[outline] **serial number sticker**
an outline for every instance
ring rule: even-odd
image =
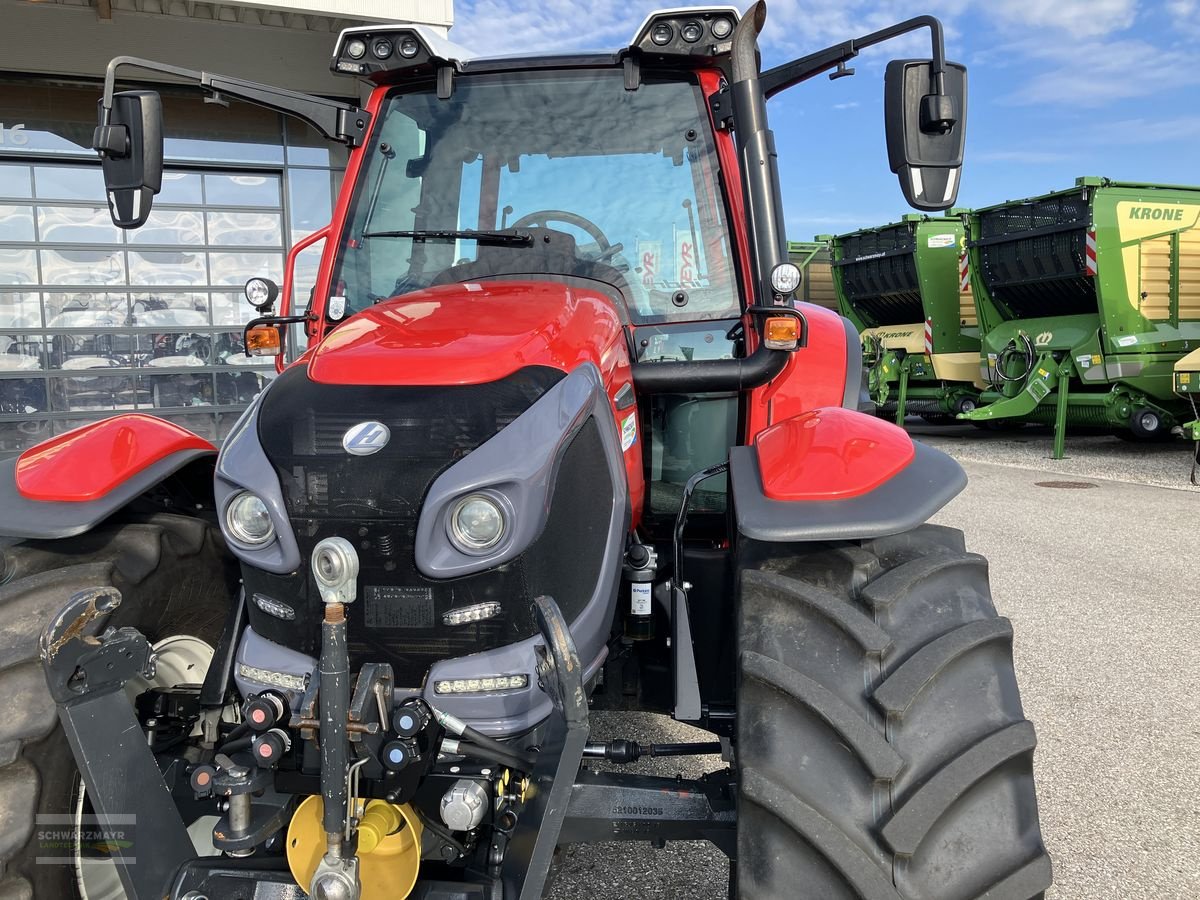
[[[366,586],[364,591],[365,609],[365,625],[369,628],[432,628],[434,624],[434,604],[432,588],[396,586]]]

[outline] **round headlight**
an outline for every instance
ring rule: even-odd
[[[801,282],[801,273],[798,267],[792,263],[786,262],[778,265],[772,270],[770,279],[773,290],[781,294],[790,294],[798,288]]]
[[[662,22],[655,25],[651,33],[651,39],[656,45],[663,46],[670,43],[674,35],[674,31],[670,24]]]
[[[382,60],[387,58],[392,54],[393,46],[390,41],[381,39],[374,42],[372,46],[372,52],[375,57]]]
[[[231,536],[245,544],[256,545],[266,543],[274,537],[274,527],[265,503],[256,495],[248,491],[243,491],[234,497],[226,508],[225,515],[225,523]]]
[[[719,40],[727,38],[733,32],[733,24],[731,20],[726,18],[718,18],[712,22],[711,29],[713,36]]]
[[[679,33],[685,42],[694,43],[700,40],[704,32],[703,27],[698,21],[690,21],[682,25]]]
[[[278,297],[278,286],[272,281],[266,278],[256,277],[248,280],[245,285],[244,292],[247,299],[255,308],[262,309],[270,307]]]
[[[365,55],[366,49],[365,43],[359,39],[353,39],[347,43],[345,51],[348,56],[354,59],[360,59]]]
[[[411,37],[407,37],[402,39],[399,45],[399,52],[402,57],[410,59],[416,57],[420,49],[420,46],[416,39]]]
[[[504,535],[506,527],[504,511],[496,501],[482,494],[473,494],[458,502],[451,515],[451,538],[461,551],[476,552],[488,549],[496,545]]]

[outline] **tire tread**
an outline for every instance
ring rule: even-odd
[[[1033,726],[1023,717],[1012,671],[1012,624],[995,613],[987,583],[987,560],[965,550],[961,531],[926,525],[909,533],[862,542],[804,545],[783,550],[741,573],[739,614],[738,759],[741,797],[755,826],[739,833],[738,896],[758,900],[860,896],[921,900],[1028,900],[1042,895],[1052,876],[1041,838],[1032,778]]]

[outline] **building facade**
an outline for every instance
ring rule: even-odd
[[[201,3],[190,0],[0,0],[0,243],[0,458],[94,419],[132,410],[160,415],[219,443],[247,403],[275,370],[242,352],[242,326],[255,314],[242,295],[242,284],[255,275],[282,281],[285,254],[293,243],[328,223],[345,161],[344,148],[324,141],[303,123],[245,103],[208,104],[196,88],[155,83],[163,96],[166,172],[148,224],[133,232],[116,229],[108,217],[98,159],[90,147],[104,67],[114,55],[142,57],[354,100],[359,86],[327,70],[339,29],[380,20],[421,22],[446,30],[452,22],[451,0],[294,0],[283,3]],[[300,254],[294,302],[307,302],[321,245]],[[155,76],[130,70],[131,77],[151,82]]]

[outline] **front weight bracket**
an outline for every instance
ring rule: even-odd
[[[113,858],[126,894],[135,900],[157,900],[167,893],[178,869],[196,854],[191,840],[124,688],[127,681],[137,675],[152,677],[155,657],[145,637],[134,628],[104,628],[121,601],[120,591],[110,586],[77,592],[43,632],[38,647],[49,690],[57,706],[58,715],[96,815],[96,826],[103,832],[119,830],[132,836],[131,846]]]

